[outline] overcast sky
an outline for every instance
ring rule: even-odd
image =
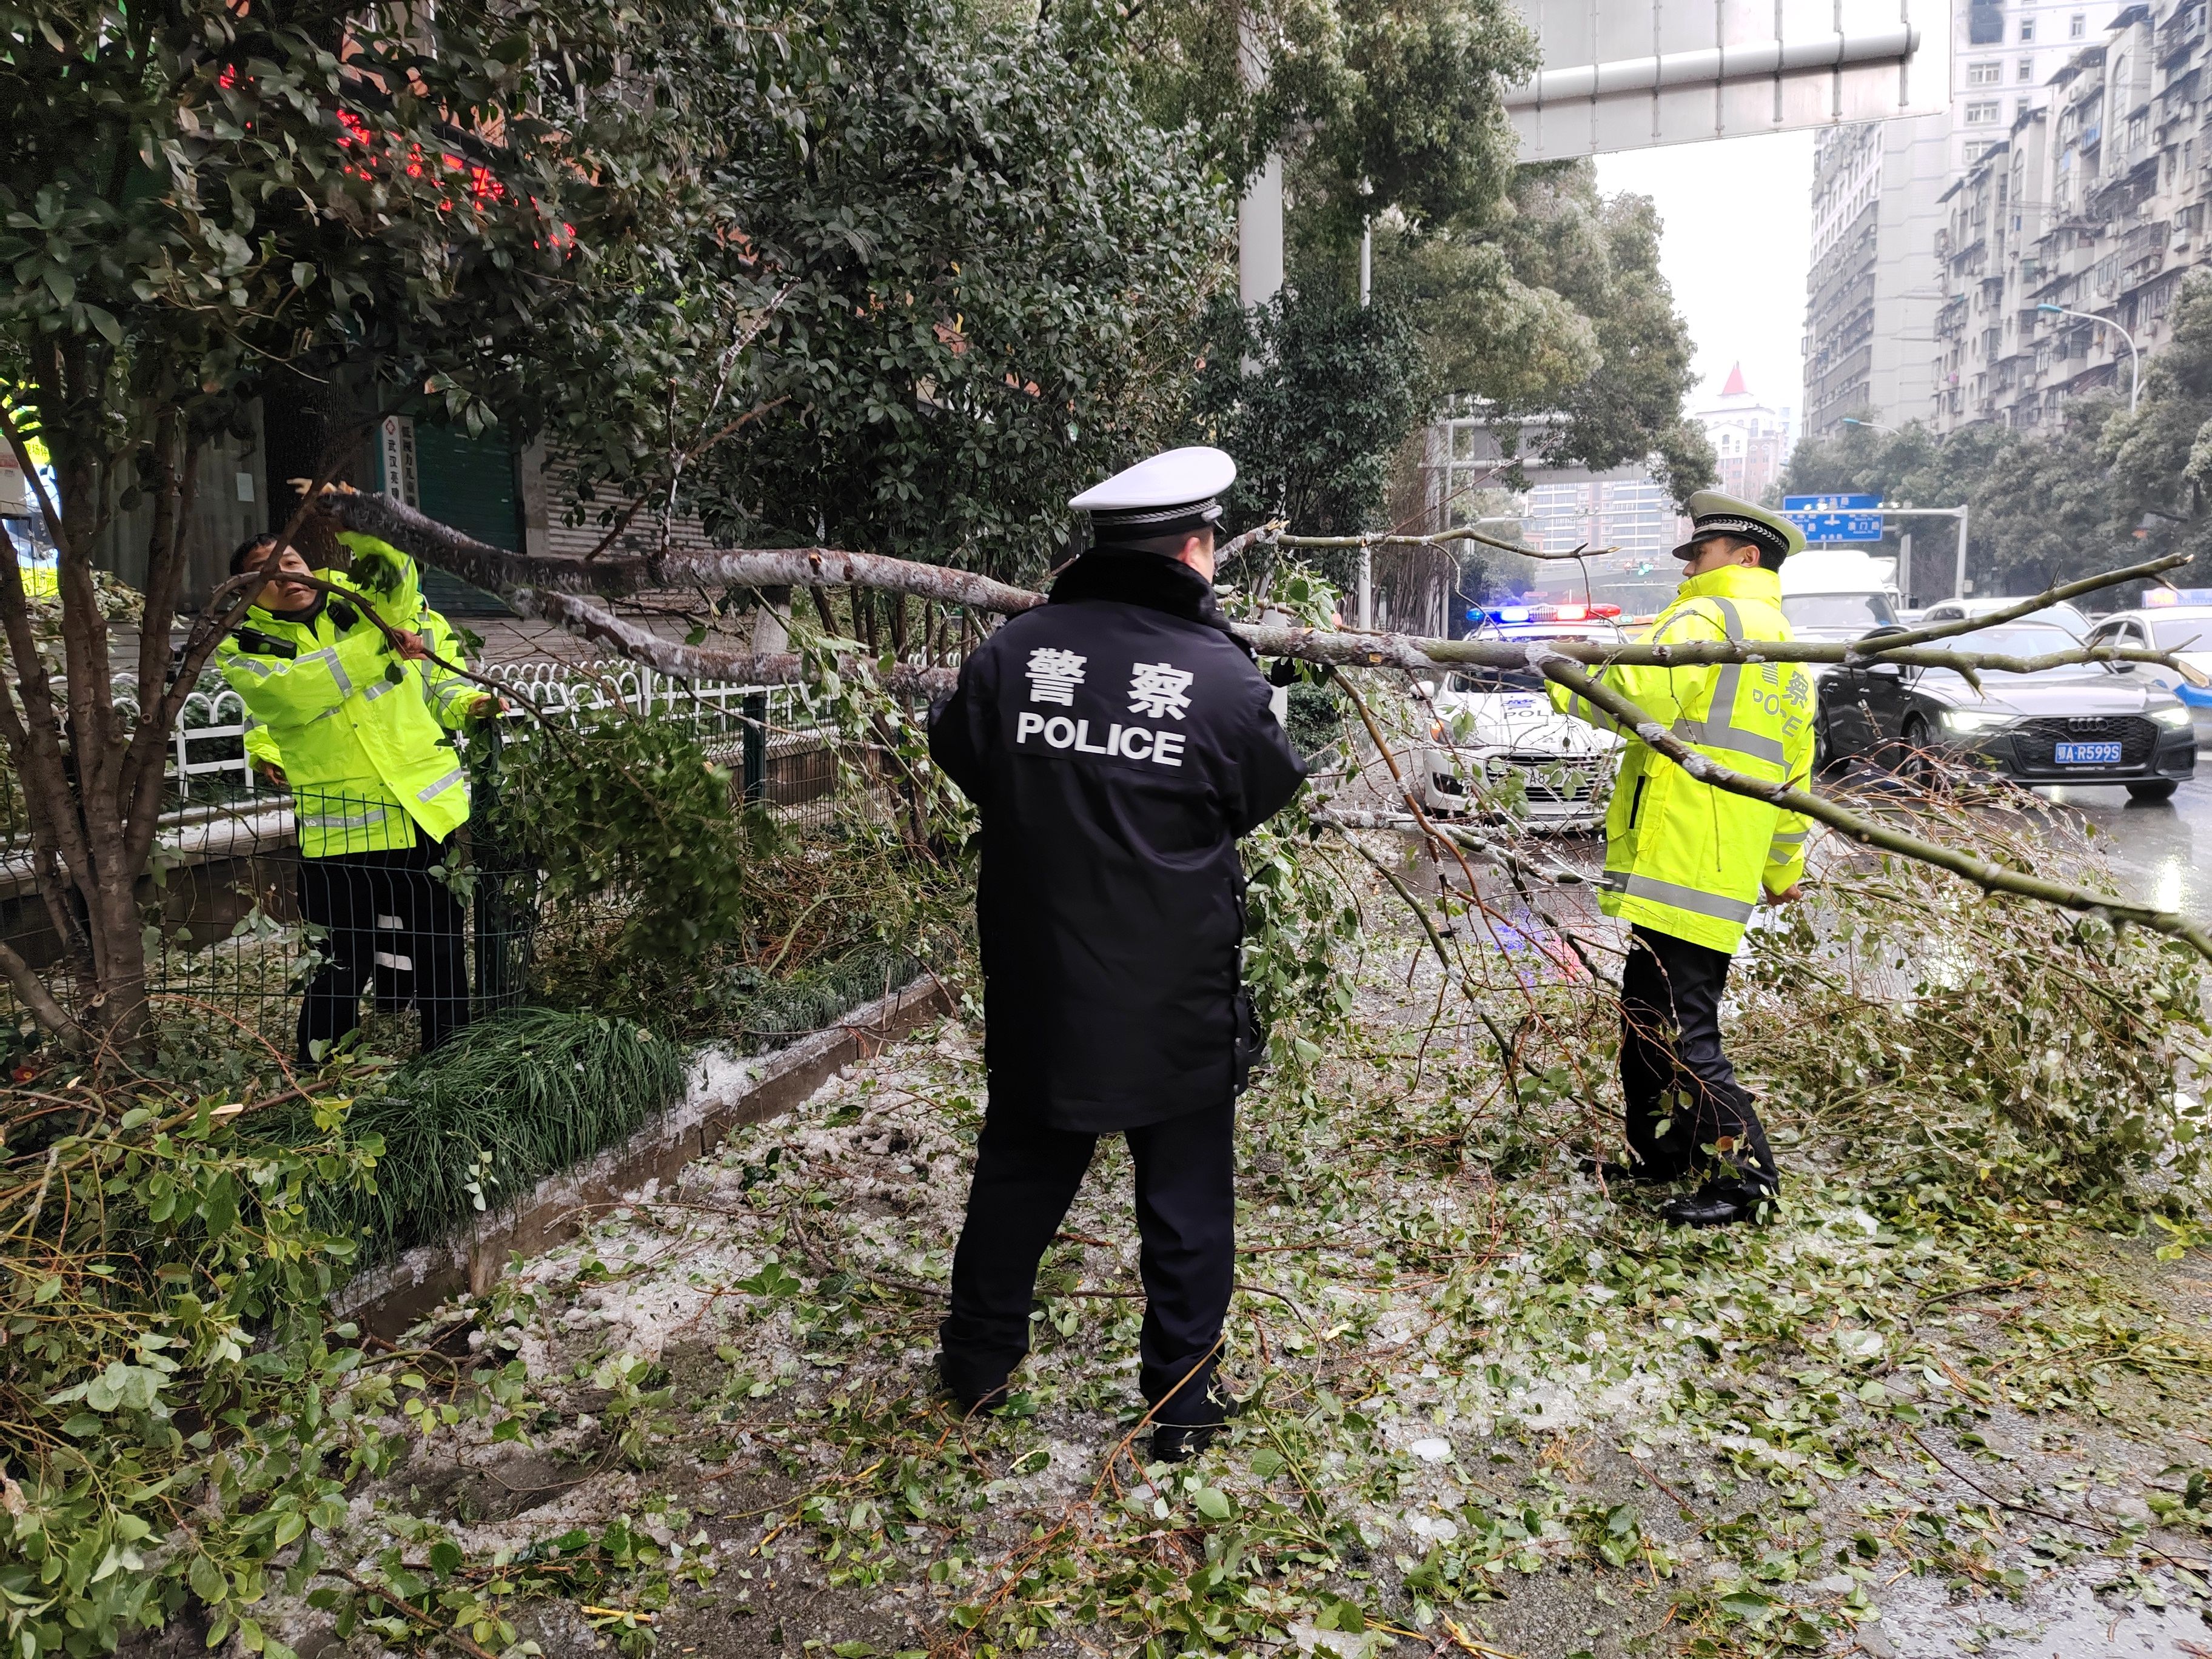
[[[1663,225],[1661,263],[1695,343],[1704,394],[1717,394],[1733,362],[1741,359],[1749,388],[1767,404],[1802,409],[1801,348],[1811,233],[1812,133],[1797,132],[1749,137],[1598,157],[1599,186],[1607,192],[1630,191],[1654,197]]]

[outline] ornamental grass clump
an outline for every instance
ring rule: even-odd
[[[686,1057],[679,1046],[625,1018],[532,1006],[481,1021],[395,1073],[382,1093],[356,1098],[347,1118],[349,1135],[380,1139],[373,1187],[331,1188],[315,1194],[316,1218],[331,1231],[359,1238],[371,1259],[443,1236],[476,1214],[525,1197],[537,1181],[576,1164],[622,1139],[676,1098],[684,1085]],[[272,1114],[260,1133],[279,1142],[310,1130],[313,1118],[301,1108],[295,1115]]]

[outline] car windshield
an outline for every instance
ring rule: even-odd
[[[2212,651],[2212,616],[2185,617],[2160,617],[2152,623],[2151,629],[2158,649],[2171,651]]]
[[[2021,622],[1978,629],[1936,642],[1934,648],[2010,656],[2037,656],[2075,648],[2081,642],[2070,631],[2053,624]]]
[[[1534,669],[1479,667],[1452,674],[1446,687],[1453,693],[1481,696],[1544,691],[1547,684],[1541,673]],[[1626,635],[1611,622],[1597,622],[1579,627],[1547,628],[1513,627],[1496,631],[1486,630],[1471,637],[1521,641],[1539,639],[1586,640],[1611,644],[1626,642]]]
[[[1844,630],[1857,633],[1897,623],[1897,617],[1887,595],[1878,591],[1843,593],[1784,595],[1780,604],[1784,616],[1794,629]]]
[[[1452,692],[1476,695],[1493,695],[1508,692],[1542,691],[1546,683],[1540,672],[1531,669],[1502,669],[1484,667],[1451,675],[1449,688]]]

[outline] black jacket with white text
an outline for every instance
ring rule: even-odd
[[[1250,1018],[1239,988],[1243,882],[1236,842],[1294,797],[1304,769],[1270,708],[1270,687],[1221,618],[1209,583],[1185,566],[1157,556],[1100,550],[1084,556],[1054,584],[1049,603],[1006,622],[965,661],[956,691],[932,714],[931,755],[980,810],[982,829],[977,910],[986,984],[986,1052],[993,1111],[1018,1110],[1058,1129],[1108,1133],[1226,1103],[1240,1084],[1237,1048]]]

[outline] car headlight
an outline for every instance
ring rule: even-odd
[[[1941,717],[1944,726],[1954,732],[1966,733],[1985,732],[2011,724],[2016,717],[2008,713],[1954,709],[1945,711]]]
[[[2158,725],[2170,728],[2178,729],[2188,726],[2191,724],[2191,715],[2187,706],[2177,703],[2170,707],[2159,708],[2151,712],[2150,718]]]

